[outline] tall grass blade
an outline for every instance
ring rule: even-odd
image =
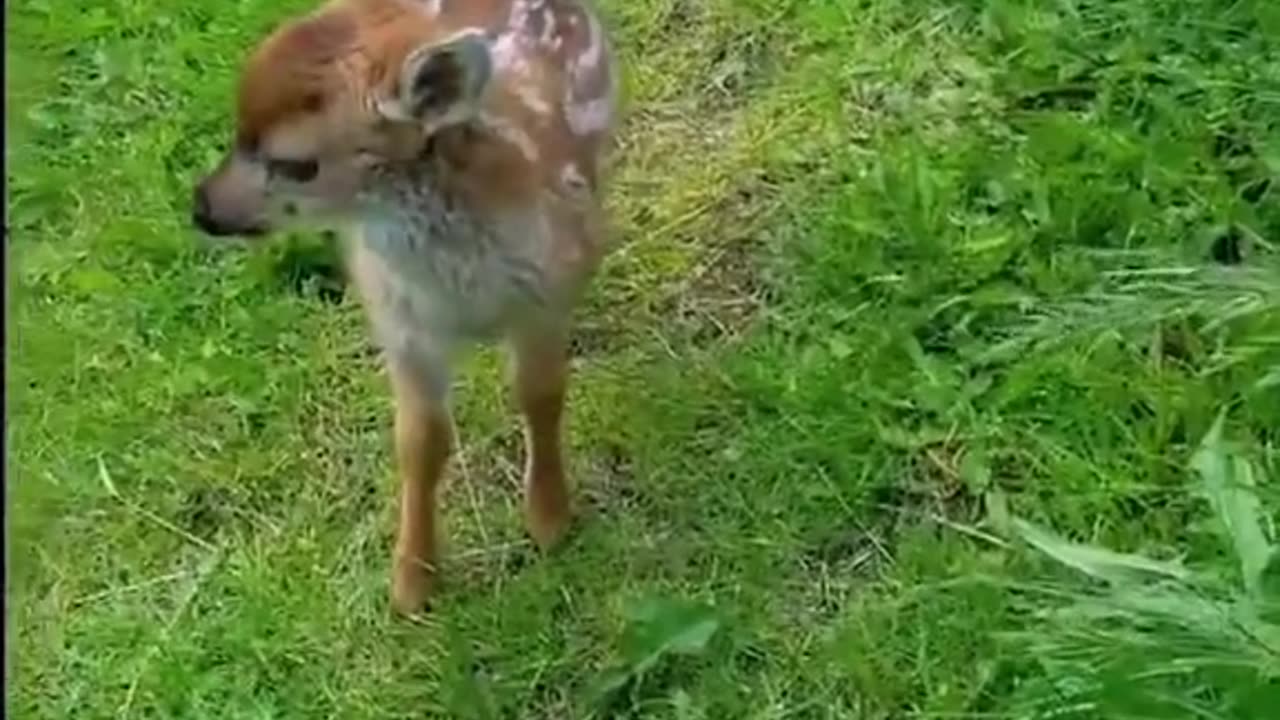
[[[1206,495],[1232,544],[1239,562],[1246,590],[1255,595],[1261,591],[1263,577],[1274,550],[1263,527],[1261,505],[1254,491],[1256,469],[1252,462],[1230,448],[1222,438],[1226,414],[1224,410],[1217,418],[1192,459],[1192,465],[1200,477],[1202,490]]]
[[[1025,541],[1057,561],[1093,577],[1113,584],[1153,577],[1160,577],[1182,581],[1188,578],[1188,572],[1178,564],[1154,560],[1140,555],[1115,552],[1101,547],[1072,542],[1020,518],[1012,518],[1012,527]]]

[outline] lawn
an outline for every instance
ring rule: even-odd
[[[1280,465],[1280,3],[1265,0],[602,0],[626,73],[628,112],[612,168],[611,200],[617,244],[580,315],[569,427],[580,519],[570,543],[546,558],[530,547],[519,525],[520,434],[495,351],[477,352],[456,380],[461,446],[447,494],[448,578],[435,611],[416,623],[392,618],[386,596],[394,507],[389,388],[326,239],[299,235],[248,248],[217,246],[188,227],[190,182],[213,163],[228,133],[235,68],[252,41],[310,0],[208,3],[129,0],[27,0],[8,8],[8,709],[18,718],[552,718],[1259,717],[1280,704],[1280,566],[1274,549]]]

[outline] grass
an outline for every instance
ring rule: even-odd
[[[523,540],[517,513],[518,430],[492,352],[478,353],[457,380],[463,448],[447,498],[452,547],[440,609],[419,625],[391,620],[385,607],[388,551],[393,525],[388,393],[355,305],[345,294],[323,242],[299,236],[242,252],[210,246],[187,228],[189,186],[226,137],[233,72],[247,46],[304,0],[202,6],[171,2],[30,0],[8,12],[9,347],[9,710],[17,717],[379,717],[545,718],[1250,717],[1280,702],[1275,637],[1240,637],[1234,628],[1275,628],[1274,533],[1280,460],[1280,7],[1268,0],[906,1],[612,0],[602,3],[626,64],[630,110],[615,164],[612,201],[619,243],[581,314],[570,432],[583,517],[573,543],[546,559]],[[1076,547],[1043,527],[1089,545],[1186,565],[1194,575],[1121,586],[1057,567]],[[1246,619],[1219,627],[1196,622],[1227,607]],[[1256,489],[1224,490],[1243,468]]]

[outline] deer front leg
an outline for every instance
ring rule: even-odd
[[[444,394],[423,381],[421,374],[393,363],[390,369],[395,400],[395,446],[400,486],[399,527],[394,553],[391,597],[393,608],[401,614],[410,615],[423,610],[436,582],[439,544],[437,504],[439,489],[453,446],[452,425]]]
[[[570,498],[565,475],[561,443],[561,425],[569,368],[567,327],[558,325],[522,331],[514,340],[514,376],[517,400],[524,419],[526,460],[524,472],[524,509],[526,528],[536,543],[543,549],[550,549],[564,536],[571,522]]]

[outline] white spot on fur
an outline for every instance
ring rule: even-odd
[[[587,187],[587,183],[586,179],[578,168],[574,163],[568,163],[562,169],[560,178],[562,183],[566,189],[575,194],[585,191]]]
[[[604,48],[603,33],[597,20],[593,17],[588,17],[588,44],[574,62],[574,75],[579,80],[600,67],[604,56]]]
[[[525,25],[530,14],[531,9],[527,0],[514,0],[509,11],[508,22],[508,30],[518,30]]]
[[[501,138],[507,141],[517,148],[528,162],[536,162],[539,156],[537,144],[533,138],[521,128],[508,120],[497,115],[487,113],[481,115],[480,119],[483,124]]]
[[[552,47],[557,37],[557,22],[554,13],[549,9],[543,10],[543,23],[540,41],[544,47]]]
[[[614,78],[606,66],[607,47],[604,32],[597,19],[588,13],[587,46],[569,62],[570,82],[564,97],[564,109],[566,120],[571,129],[578,137],[606,131],[612,122],[615,103]],[[583,97],[583,86],[590,86],[601,72],[605,86],[602,94],[590,97]],[[570,19],[576,19],[578,15],[573,15]]]
[[[582,136],[605,131],[609,127],[612,117],[613,104],[611,98],[606,96],[585,101],[571,102],[566,104],[566,119],[572,131],[577,135]]]
[[[506,71],[521,77],[527,76],[529,72],[529,66],[523,45],[518,35],[513,32],[508,32],[501,35],[492,45],[490,49],[491,55],[495,65],[500,71]]]
[[[517,0],[512,4],[511,26],[497,38],[489,48],[495,67],[499,73],[508,76],[509,81],[503,84],[524,106],[541,116],[549,115],[554,111],[551,102],[540,94],[539,86],[535,81],[535,68],[531,63],[535,52],[531,45],[534,40],[524,32],[530,9],[542,6],[540,1]],[[554,15],[549,8],[544,11],[542,34],[536,41],[547,45],[557,36]]]
[[[539,93],[537,88],[529,84],[522,82],[517,82],[511,85],[511,89],[519,100],[528,108],[537,114],[543,116],[549,115],[552,111],[551,104],[543,97]]]

